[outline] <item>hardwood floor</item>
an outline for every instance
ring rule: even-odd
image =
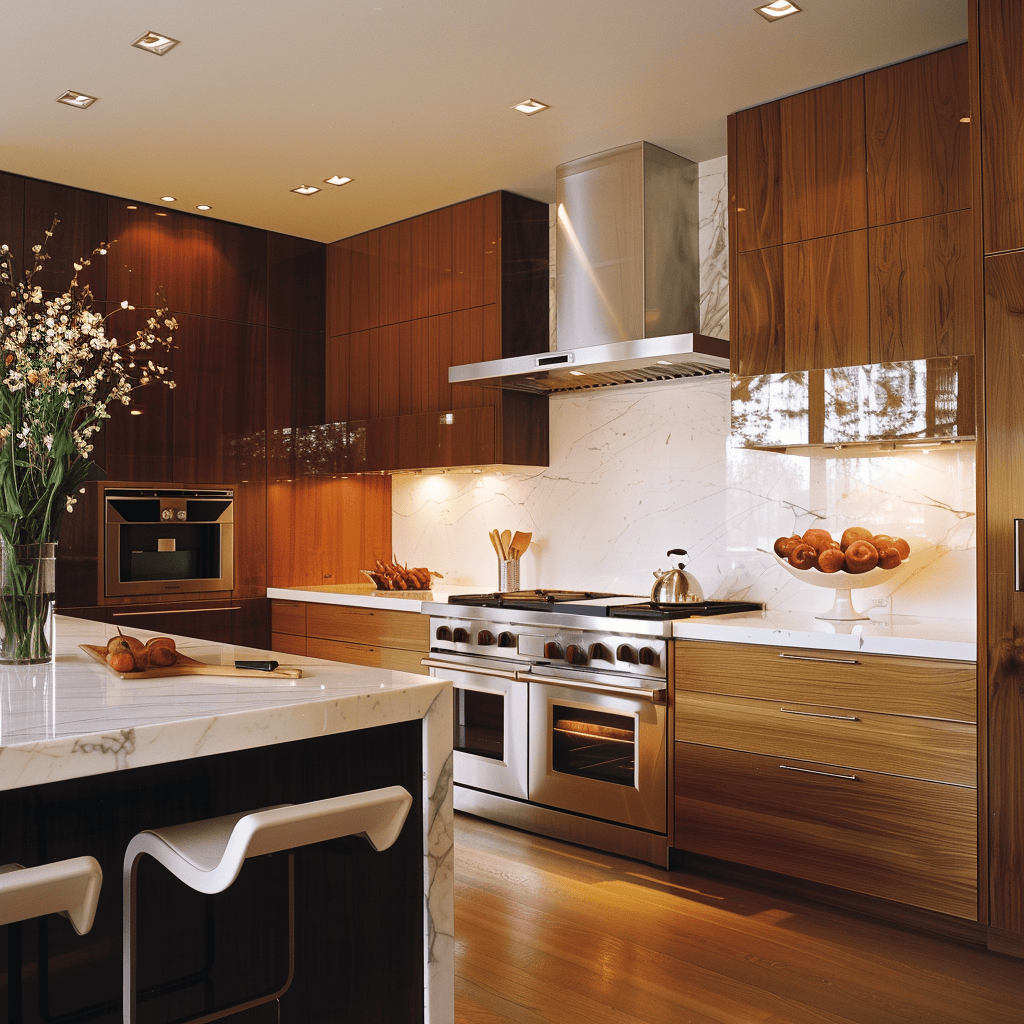
[[[1020,1024],[1024,1019],[1024,962],[956,942],[906,931],[853,914],[682,871],[672,872],[521,833],[462,814],[456,814],[455,956],[457,1024],[805,1024]]]

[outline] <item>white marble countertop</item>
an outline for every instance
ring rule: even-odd
[[[51,666],[0,666],[0,790],[278,743],[424,717],[447,683],[426,676],[348,665],[176,637],[182,651],[198,661],[229,665],[239,658],[272,659],[304,671],[301,679],[192,676],[123,680],[77,648],[80,643],[104,645],[113,628],[107,624],[57,616],[58,654]],[[149,634],[130,630],[144,639]]]
[[[836,651],[855,651],[901,656],[976,661],[976,622],[972,619],[944,619],[895,615],[843,624],[818,619],[810,612],[769,611],[678,620],[671,624],[672,635],[677,638],[766,645]],[[270,598],[361,607],[378,607],[411,612],[428,612],[424,605],[447,602],[450,596],[486,592],[485,588],[436,586],[429,592],[380,592],[370,586],[350,585],[279,589],[267,589]],[[627,628],[629,620],[616,619],[616,627]]]
[[[317,586],[285,588],[268,588],[267,595],[271,599],[330,604],[353,607],[384,608],[390,610],[418,613],[423,611],[422,604],[434,602],[447,603],[449,596],[486,593],[487,589],[482,587],[434,585],[430,591],[378,591],[371,585]]]
[[[673,636],[677,638],[837,651],[969,661],[975,661],[977,656],[977,630],[975,620],[895,616],[844,623],[821,620],[808,613],[770,611],[680,620],[673,623]]]

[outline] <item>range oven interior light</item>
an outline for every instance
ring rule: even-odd
[[[754,11],[764,18],[769,21],[776,21],[784,17],[800,12],[802,9],[787,0],[775,0],[775,2],[756,7]]]

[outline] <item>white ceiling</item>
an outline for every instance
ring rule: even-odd
[[[184,211],[208,202],[213,217],[327,241],[501,188],[552,202],[555,167],[564,161],[643,139],[700,162],[725,154],[727,113],[966,39],[967,0],[801,0],[804,12],[773,24],[753,13],[756,0],[444,0],[97,0],[4,0],[0,25],[0,64],[4,68],[0,114],[0,169],[148,202],[173,194]],[[161,58],[129,45],[147,29],[178,38],[181,44]],[[99,101],[83,111],[54,102],[67,89],[95,95]],[[552,107],[529,118],[509,108],[530,96]],[[305,198],[288,191],[303,183],[321,185],[322,192]],[[321,182],[335,172],[355,179],[339,189]]]

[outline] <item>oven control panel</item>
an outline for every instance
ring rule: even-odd
[[[460,618],[434,617],[431,621],[431,646],[434,651],[472,656],[476,659],[493,658],[562,671],[581,670],[625,673],[638,678],[661,680],[667,678],[667,642],[664,638],[561,627],[555,624],[549,626],[527,625]]]

